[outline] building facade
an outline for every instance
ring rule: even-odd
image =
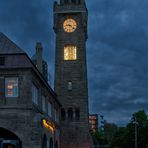
[[[26,53],[4,35],[4,34],[0,33],[0,147],[3,148],[54,148],[60,148],[60,143],[59,136],[60,138],[59,116],[60,106],[61,106],[56,97],[56,95],[45,80],[42,74],[33,63]]]
[[[54,84],[56,93],[60,102],[62,103],[61,116],[61,148],[91,148],[91,141],[89,132],[88,111],[88,98],[87,75],[86,49],[87,31],[87,26],[88,12],[86,7],[85,0],[60,0],[60,2],[54,2],[54,29],[56,36],[55,72],[55,80]]]

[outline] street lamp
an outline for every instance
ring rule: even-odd
[[[136,121],[136,117],[134,117],[134,122],[133,123],[135,126],[135,148],[137,148],[137,128],[138,122]]]

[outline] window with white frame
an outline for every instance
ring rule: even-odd
[[[68,84],[68,90],[71,91],[72,89],[72,81],[69,81]]]
[[[42,96],[42,108],[43,112],[46,112],[46,97],[44,96]]]
[[[51,118],[52,114],[52,105],[49,101],[48,103],[48,114]]]
[[[32,100],[34,104],[38,105],[38,89],[33,83],[32,85]]]
[[[18,78],[14,77],[8,77],[10,78],[5,78],[5,97],[11,97],[9,98],[13,97],[11,98],[15,97],[18,97]]]
[[[54,111],[55,113],[55,121],[59,122],[58,121],[58,111],[55,107]]]

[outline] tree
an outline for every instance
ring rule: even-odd
[[[127,124],[126,128],[119,128],[115,134],[112,141],[111,146],[111,148],[117,147],[120,148],[133,148],[135,144],[135,128],[134,121],[136,120],[138,124],[137,127],[137,136],[138,134],[137,140],[138,144],[138,148],[148,148],[148,118],[144,110],[139,110],[141,111],[136,112],[132,115],[130,123]]]
[[[124,139],[126,132],[126,128],[122,127],[119,127],[117,131],[115,133],[110,145],[111,148],[123,148],[125,142]]]
[[[99,131],[96,131],[96,132],[92,134],[92,138],[93,138],[94,145],[104,145],[108,144],[108,142],[103,133]]]
[[[104,128],[104,135],[107,139],[109,143],[110,144],[112,140],[114,135],[116,132],[118,128],[116,124],[112,123],[105,123]]]
[[[144,110],[141,110],[133,114],[132,119],[130,124],[133,124],[133,121],[136,120],[138,124],[137,126],[138,140],[137,139],[138,143],[138,147],[143,148],[144,148],[148,147],[148,118]]]

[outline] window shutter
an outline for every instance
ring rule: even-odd
[[[4,101],[5,95],[5,82],[4,77],[0,77],[0,103]]]

